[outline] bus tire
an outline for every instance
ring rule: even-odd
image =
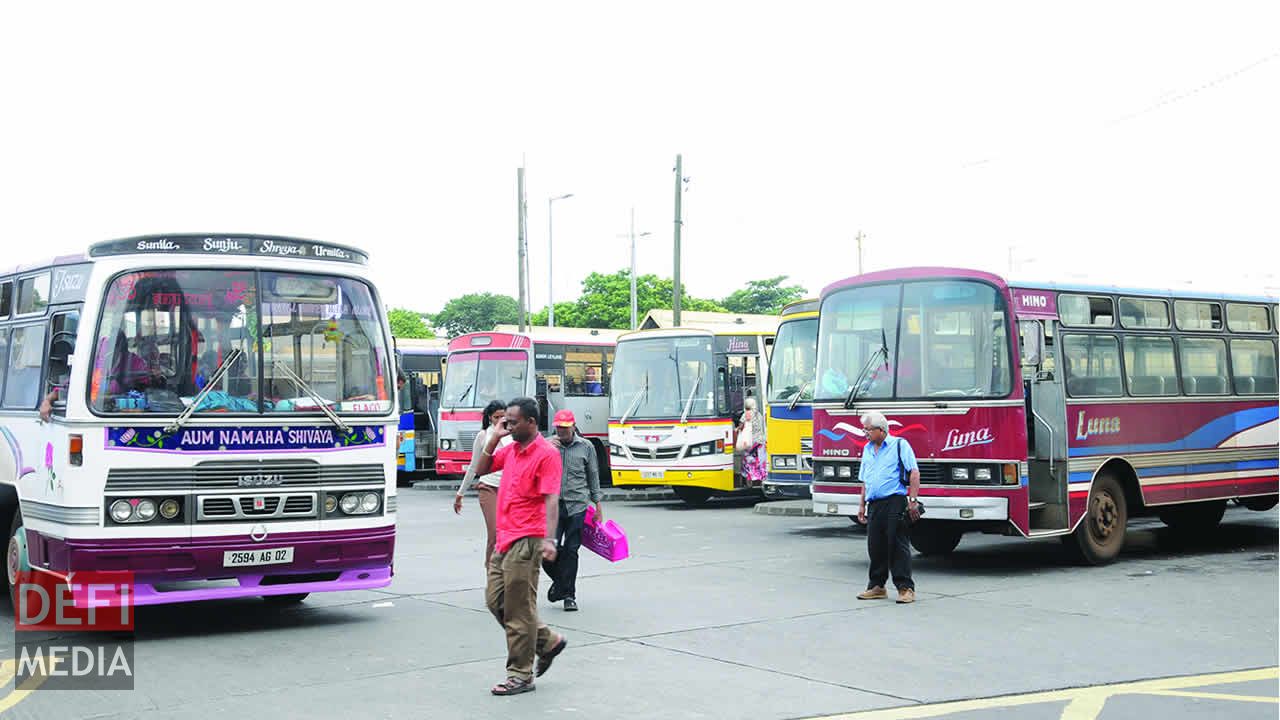
[[[1274,495],[1268,496],[1260,496],[1237,498],[1236,501],[1242,506],[1248,509],[1256,511],[1264,511],[1269,510],[1277,505],[1280,500],[1280,496]]]
[[[673,486],[672,489],[676,496],[686,504],[691,507],[700,507],[705,505],[712,495],[712,491],[706,488],[679,486]]]
[[[1159,520],[1176,532],[1183,533],[1194,533],[1210,531],[1218,525],[1224,515],[1227,503],[1223,500],[1200,502],[1163,508],[1158,512]]]
[[[20,508],[15,508],[9,532],[6,554],[6,575],[5,580],[13,609],[16,615],[17,609],[17,576],[20,571],[29,571],[30,567],[26,535]]]
[[[910,541],[912,546],[921,556],[930,556],[945,555],[954,551],[960,542],[963,534],[961,529],[932,523],[925,522],[917,525],[910,530]]]
[[[285,594],[264,596],[263,599],[268,605],[279,607],[297,605],[304,601],[309,595],[309,593],[296,593],[292,594]]]
[[[1090,493],[1085,515],[1073,533],[1064,537],[1078,560],[1090,565],[1105,565],[1115,560],[1123,547],[1127,525],[1127,505],[1123,487],[1113,474],[1105,473],[1096,476]]]

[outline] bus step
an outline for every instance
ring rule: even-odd
[[[1031,502],[1028,509],[1033,511],[1047,507],[1047,502]]]

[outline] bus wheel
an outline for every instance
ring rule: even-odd
[[[705,505],[708,501],[712,494],[711,490],[705,488],[678,486],[673,486],[672,489],[676,496],[686,504],[692,507],[699,507]]]
[[[912,528],[910,534],[910,539],[912,547],[923,556],[940,555],[948,554],[955,550],[962,538],[962,530],[956,528],[927,523],[922,523]]]
[[[1079,559],[1090,565],[1103,565],[1112,562],[1119,554],[1123,546],[1127,524],[1127,506],[1123,489],[1115,477],[1109,474],[1101,474],[1096,477],[1090,494],[1085,516],[1072,535],[1064,537],[1072,539],[1070,545]]]
[[[6,578],[8,586],[8,591],[15,614],[17,610],[17,585],[19,572],[30,571],[29,557],[27,550],[27,540],[20,508],[15,508],[14,514],[10,529],[6,555]]]
[[[1264,511],[1269,510],[1277,505],[1280,500],[1280,496],[1274,495],[1268,496],[1260,496],[1237,498],[1236,502],[1245,508],[1256,511]]]
[[[1169,507],[1160,510],[1158,514],[1161,521],[1175,531],[1185,533],[1208,532],[1218,525],[1224,515],[1227,504],[1225,500],[1204,502]]]
[[[296,593],[294,594],[288,594],[264,596],[263,599],[269,606],[288,606],[300,604],[310,593]]]

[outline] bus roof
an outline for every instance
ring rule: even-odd
[[[820,299],[816,298],[810,298],[790,303],[784,306],[779,314],[780,320],[785,321],[789,319],[796,319],[814,317],[818,315],[820,304]]]
[[[15,266],[7,269],[0,269],[0,276],[6,276],[20,274],[32,271],[59,266],[78,264],[83,263],[87,261],[87,257],[82,254],[74,255],[61,256],[33,263]]]
[[[921,266],[890,269],[868,273],[847,278],[831,283],[822,290],[823,298],[832,292],[849,287],[877,283],[918,279],[941,278],[957,278],[987,281],[1002,290],[1008,286],[1005,280],[997,275],[983,271],[963,268]]]
[[[413,355],[443,355],[447,353],[449,341],[443,338],[396,338],[396,348],[404,354]]]
[[[768,315],[695,311],[682,311],[681,323],[677,328],[707,330],[717,334],[774,334],[780,319],[775,315]],[[655,309],[649,311],[640,325],[640,330],[659,329],[676,329],[673,310]]]
[[[603,328],[582,328],[537,326],[529,327],[524,333],[520,333],[517,325],[500,324],[495,326],[493,332],[512,334],[522,334],[536,342],[541,342],[575,344],[613,344],[619,336],[628,331]]]

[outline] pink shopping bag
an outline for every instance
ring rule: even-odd
[[[629,557],[628,541],[624,532],[613,520],[608,520],[601,524],[596,521],[594,506],[588,506],[582,533],[582,545],[611,562],[616,562]]]

